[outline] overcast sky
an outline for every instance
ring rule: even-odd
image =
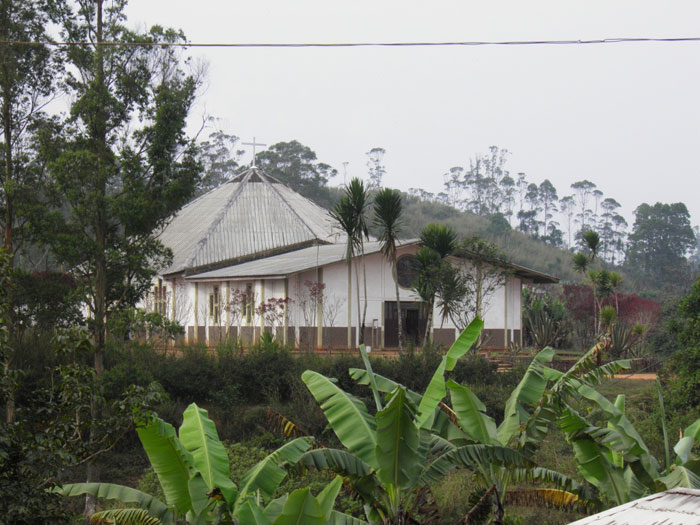
[[[341,174],[332,184],[342,183],[343,162],[348,162],[349,176],[366,176],[366,152],[375,146],[387,149],[385,185],[398,188],[421,187],[434,193],[442,190],[443,174],[452,166],[468,166],[470,158],[495,144],[512,152],[507,165],[512,174],[524,171],[534,183],[549,178],[562,196],[570,193],[569,184],[585,178],[595,182],[607,197],[618,199],[630,224],[634,208],[642,202],[686,202],[695,225],[700,221],[700,103],[700,46],[699,42],[568,46],[297,49],[192,49],[192,54],[209,62],[208,76],[192,124],[196,127],[203,112],[220,119],[220,128],[249,142],[254,137],[268,144],[296,139],[317,151],[319,159],[336,167]],[[309,42],[526,40],[700,36],[700,1],[449,1],[317,0],[235,1],[131,0],[128,11],[130,24],[159,24],[182,29],[191,42],[243,42],[266,43]]]

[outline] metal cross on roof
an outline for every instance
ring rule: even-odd
[[[253,147],[253,158],[251,166],[254,167],[256,166],[256,147],[259,146],[267,146],[267,144],[258,143],[256,142],[256,138],[254,136],[253,141],[254,142],[248,143],[242,143],[242,145],[251,146]]]

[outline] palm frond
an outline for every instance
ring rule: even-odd
[[[94,514],[88,518],[89,523],[97,525],[161,525],[164,523],[159,519],[150,515],[145,509],[137,508],[126,508],[124,509],[113,509],[101,511]]]

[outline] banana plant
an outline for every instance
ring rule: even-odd
[[[479,336],[483,323],[476,319],[461,335],[443,358],[426,391],[422,396],[389,379],[373,373],[369,360],[363,355],[366,369],[350,369],[351,376],[372,389],[377,412],[373,417],[361,401],[338,387],[335,381],[309,369],[302,374],[302,379],[322,409],[330,427],[346,449],[317,449],[306,452],[299,461],[305,467],[328,468],[340,473],[365,504],[365,514],[369,523],[396,524],[420,523],[427,518],[420,515],[421,508],[430,498],[429,483],[440,479],[457,466],[486,473],[489,468],[523,473],[521,477],[535,478],[534,464],[520,453],[497,442],[495,427],[483,412],[483,405],[477,400],[482,426],[475,430],[471,422],[461,421],[459,412],[453,411],[442,402],[448,388],[464,388],[444,381],[444,372],[454,369],[457,359],[466,353]],[[453,442],[433,431],[434,426],[442,428]]]
[[[419,405],[418,423],[423,431],[431,433],[434,441],[440,444],[440,455],[433,455],[422,475],[422,481],[437,481],[451,470],[460,467],[468,468],[479,478],[492,496],[495,524],[504,520],[504,507],[509,484],[520,481],[549,483],[557,488],[527,490],[530,501],[563,502],[587,505],[598,503],[595,494],[586,487],[557,472],[536,466],[531,459],[536,446],[544,437],[557,418],[548,419],[554,402],[572,393],[571,384],[591,384],[620,370],[629,363],[621,362],[596,367],[594,350],[565,374],[548,367],[554,356],[552,348],[545,348],[536,355],[519,383],[511,394],[505,406],[503,421],[497,428],[494,420],[485,413],[485,406],[469,388],[445,379],[445,373],[453,369],[457,359],[467,351],[471,340],[475,340],[483,325],[477,322],[469,326],[445,356],[435,372],[423,396],[407,389],[407,396]],[[394,391],[399,385],[389,379],[372,373],[370,369],[350,369],[351,376],[359,382],[385,393]],[[442,401],[450,391],[451,408]]]
[[[656,492],[677,488],[700,489],[700,458],[691,452],[693,447],[700,440],[700,418],[685,429],[683,435],[674,447],[675,458],[671,461],[666,439],[666,460],[663,469],[660,463],[650,452],[640,435],[626,416],[624,396],[618,396],[614,403],[588,385],[579,385],[577,390],[581,398],[593,402],[605,420],[605,426],[598,426],[567,404],[563,404],[558,423],[573,448],[579,471],[584,478],[607,496],[608,500],[617,506]],[[663,401],[660,390],[659,395],[662,411],[662,426],[665,436],[665,416],[663,412]]]
[[[243,524],[340,523],[347,517],[332,510],[342,480],[336,479],[315,497],[306,488],[272,501],[272,496],[286,476],[288,465],[296,463],[311,447],[311,438],[303,437],[292,440],[275,451],[247,471],[238,488],[229,477],[229,463],[225,448],[219,438],[215,425],[206,411],[193,403],[183,413],[183,422],[177,434],[172,425],[156,417],[137,429],[137,433],[161,486],[165,498],[164,502],[146,493],[129,487],[107,483],[84,483],[68,484],[54,490],[69,497],[89,493],[101,498],[119,501],[134,507],[98,512],[95,516],[116,523],[173,524],[239,523]]]

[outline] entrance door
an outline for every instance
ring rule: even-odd
[[[410,342],[415,345],[419,345],[424,335],[427,318],[423,302],[401,302],[401,311],[404,336],[406,343]],[[385,329],[384,346],[388,348],[394,348],[398,347],[398,332],[397,309],[395,301],[385,301],[384,306],[385,322],[384,331]]]

